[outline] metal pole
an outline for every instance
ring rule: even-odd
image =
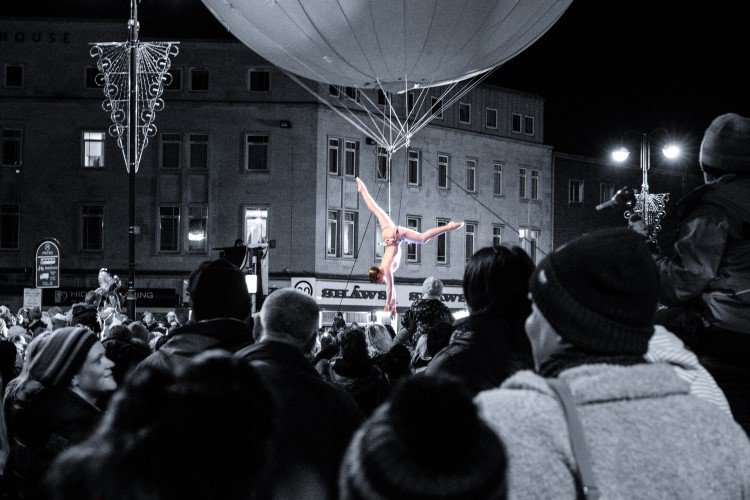
[[[138,112],[137,108],[138,100],[138,68],[137,53],[138,37],[137,0],[131,0],[131,17],[129,21],[129,113],[128,125],[129,209],[128,272],[128,289],[126,298],[127,306],[127,314],[132,320],[136,319],[135,263],[135,201],[137,154]]]
[[[642,187],[641,192],[643,207],[643,215],[642,215],[644,223],[648,225],[650,222],[648,211],[648,196],[649,188],[647,174],[649,167],[650,149],[649,138],[649,134],[643,132],[641,140],[641,159],[642,181]]]

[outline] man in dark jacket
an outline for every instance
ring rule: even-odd
[[[190,276],[188,284],[189,298],[193,321],[171,332],[167,341],[160,349],[149,356],[139,366],[148,365],[153,367],[176,368],[184,365],[195,356],[208,350],[219,349],[234,353],[253,342],[248,318],[251,312],[251,301],[248,294],[243,274],[236,266],[223,259],[203,262]]]
[[[737,421],[750,433],[750,370],[746,361],[750,355],[750,119],[731,113],[718,116],[706,130],[701,146],[699,159],[706,183],[679,201],[680,227],[672,252],[655,258],[662,280],[660,301],[669,307],[658,314],[657,321],[681,336],[697,353],[702,364],[709,370],[725,393]]]
[[[290,461],[317,472],[331,493],[335,492],[337,476],[340,462],[350,439],[363,419],[363,415],[354,400],[345,392],[322,380],[310,363],[311,353],[316,339],[319,311],[317,304],[311,297],[292,289],[281,289],[271,294],[264,303],[260,313],[260,341],[240,351],[235,355],[248,361],[258,372],[270,391],[276,404],[277,414],[276,436],[274,441],[279,452],[288,456]]]

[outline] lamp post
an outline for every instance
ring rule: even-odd
[[[136,176],[144,149],[157,130],[154,121],[157,112],[163,110],[164,102],[161,97],[164,86],[171,83],[170,67],[172,58],[178,54],[178,42],[141,42],[138,38],[137,0],[130,0],[130,18],[128,24],[129,35],[127,42],[111,42],[93,43],[90,53],[97,61],[97,67],[100,72],[96,79],[102,84],[105,98],[101,107],[110,114],[112,123],[108,132],[115,138],[122,153],[128,174],[128,270],[127,313],[134,320],[136,316],[135,263],[135,204]]]
[[[660,131],[667,132],[662,128],[658,128],[648,132],[629,131],[622,135],[621,142],[629,134],[635,132],[640,135],[640,157],[639,162],[642,175],[641,192],[636,194],[636,203],[632,210],[625,213],[625,217],[629,218],[634,213],[640,216],[649,229],[649,238],[654,239],[655,235],[661,228],[660,223],[665,213],[665,205],[669,198],[669,193],[651,193],[649,189],[648,177],[651,161],[651,142],[653,134]],[[677,158],[680,154],[680,149],[677,145],[669,143],[662,148],[662,154],[670,160]],[[611,153],[613,160],[619,163],[624,162],[630,156],[627,148],[621,146]]]

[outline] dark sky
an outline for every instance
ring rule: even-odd
[[[687,162],[694,161],[703,130],[716,115],[732,111],[750,116],[750,42],[741,1],[593,0],[574,0],[567,12],[536,44],[494,72],[489,80],[502,85],[538,94],[546,99],[545,142],[564,152],[600,157],[629,129],[649,131],[662,126],[687,146]],[[141,36],[178,38],[231,37],[198,0],[143,0],[140,5]],[[129,0],[62,0],[6,1],[0,4],[1,16],[86,17],[127,19]]]

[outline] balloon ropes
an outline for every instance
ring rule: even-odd
[[[388,213],[390,217],[391,159],[395,152],[410,145],[411,138],[437,116],[480,83],[492,70],[522,52],[546,32],[566,10],[573,0],[203,0],[204,4],[230,32],[251,49],[278,67],[321,102],[362,133],[375,140],[387,160],[385,171],[388,182]]]

